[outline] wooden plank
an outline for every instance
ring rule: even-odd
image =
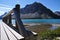
[[[7,29],[11,30],[10,31],[18,40],[23,39],[25,38],[19,34],[7,25],[4,23],[2,24],[4,25],[8,28]]]
[[[1,30],[1,40],[8,40],[8,38],[6,34],[2,25],[0,25],[1,29],[0,32]]]
[[[3,24],[3,26],[10,40],[17,40],[15,36],[5,27],[7,26]]]

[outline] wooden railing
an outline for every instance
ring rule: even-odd
[[[24,37],[11,28],[6,24],[7,23],[2,22],[0,24],[1,31],[0,29],[1,33],[1,37],[0,40],[24,40]]]
[[[25,28],[22,22],[20,17],[20,5],[18,5],[18,4],[15,6],[15,8],[12,9],[13,12],[15,16],[15,21],[16,21],[16,28],[17,28],[17,30],[15,30],[15,28],[12,27],[12,17],[11,17],[11,11],[5,15],[4,15],[2,19],[4,23],[5,22],[9,26],[12,27],[14,30],[17,31],[20,35],[22,35],[26,40],[29,40],[29,38],[32,38],[32,36],[34,36],[38,34],[34,32],[31,32],[31,31],[25,29]],[[18,30],[18,31],[17,31]]]
[[[7,16],[5,14],[2,19],[3,21],[4,22],[9,25],[13,23],[12,22],[11,14]]]

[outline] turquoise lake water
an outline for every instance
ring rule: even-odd
[[[55,24],[60,24],[60,19],[22,19],[22,22],[25,23],[44,23]],[[56,27],[54,26],[49,29],[56,29]],[[12,20],[12,24],[15,24],[15,20]],[[0,21],[1,21],[1,20],[0,19]],[[57,28],[58,28],[58,27],[57,26]]]
[[[25,23],[45,23],[56,24],[60,24],[60,19],[22,19],[22,22]],[[12,20],[13,24],[15,21],[16,20]]]
[[[52,23],[56,24],[60,24],[60,19],[22,19],[22,22],[25,23],[47,23],[54,24]],[[15,20],[12,20],[12,23],[15,24]],[[0,19],[0,21],[1,21],[1,20]]]

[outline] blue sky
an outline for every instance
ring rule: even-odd
[[[6,12],[12,9],[13,7],[14,9],[15,4],[20,4],[22,9],[24,7],[28,4],[32,4],[34,2],[39,2],[43,4],[45,6],[53,11],[60,11],[60,0],[0,0],[0,15],[4,14],[4,12]]]

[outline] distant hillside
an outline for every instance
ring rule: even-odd
[[[59,16],[60,16],[60,11],[55,11],[54,13]]]
[[[7,14],[7,12],[4,13],[4,14],[0,16],[0,18],[1,20],[3,16]]]

